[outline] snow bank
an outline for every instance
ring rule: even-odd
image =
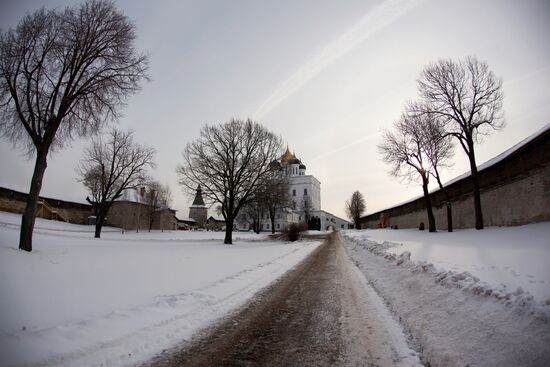
[[[536,302],[530,294],[521,290],[509,291],[506,286],[494,287],[467,272],[437,269],[433,264],[423,261],[410,261],[415,256],[409,251],[396,254],[397,245],[388,241],[374,242],[361,231],[347,231],[344,236],[347,251],[377,292],[387,303],[390,309],[397,315],[411,335],[415,346],[422,352],[424,360],[432,365],[459,366],[469,365],[490,366],[541,366],[550,364],[550,305]],[[383,230],[374,236],[379,238],[385,235]]]
[[[19,216],[0,212],[0,344],[0,366],[124,366],[143,361],[184,340],[191,338],[193,334],[243,304],[255,294],[307,256],[320,243],[315,241],[291,243],[275,242],[253,234],[237,233],[234,246],[222,245],[223,233],[213,232],[106,232],[101,239],[93,239],[92,228],[38,219],[34,239],[34,251],[28,254],[17,250]]]
[[[432,263],[437,269],[459,273],[466,272],[470,274],[467,278],[472,280],[477,279],[488,284],[486,285],[500,292],[529,292],[538,303],[550,304],[550,241],[548,237],[550,233],[550,222],[545,222],[516,227],[490,227],[480,231],[472,229],[460,229],[450,233],[443,231],[432,233],[410,229],[394,230],[386,229],[374,230],[346,231],[346,236],[358,239],[367,239],[380,245],[387,242],[383,247],[390,253],[398,255],[404,251],[410,251],[412,261]]]

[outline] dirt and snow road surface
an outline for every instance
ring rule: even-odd
[[[418,354],[409,348],[405,335],[382,301],[369,285],[363,275],[347,255],[337,235],[333,234],[303,262],[264,291],[245,307],[204,332],[193,340],[174,349],[166,351],[150,362],[148,366],[284,366],[412,366],[421,365]]]

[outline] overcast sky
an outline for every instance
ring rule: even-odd
[[[485,62],[504,83],[504,108],[507,125],[505,129],[490,136],[477,149],[478,162],[482,163],[550,123],[550,1],[546,0],[350,1],[253,1],[117,1],[118,7],[136,23],[139,48],[151,54],[150,73],[152,81],[130,100],[118,125],[135,130],[135,139],[158,149],[155,177],[171,186],[178,217],[187,217],[191,198],[186,197],[178,185],[175,171],[185,144],[196,138],[203,124],[222,123],[232,118],[253,118],[284,138],[291,150],[307,165],[307,172],[321,180],[322,209],[343,217],[345,200],[357,189],[365,195],[369,213],[421,195],[421,186],[416,183],[403,184],[390,176],[376,149],[382,131],[397,119],[405,102],[416,97],[416,80],[424,65],[440,58],[457,58],[474,55]],[[41,195],[82,202],[87,195],[82,185],[75,180],[75,168],[87,141],[75,141],[72,146],[51,156],[44,180]],[[28,191],[33,165],[7,141],[0,140],[0,185]],[[81,1],[54,0],[48,1],[2,0],[0,4],[0,26],[3,30],[15,26],[25,13],[44,6],[48,8],[76,4]],[[447,181],[468,170],[465,154],[457,149],[454,167],[444,172]]]

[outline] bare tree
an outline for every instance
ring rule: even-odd
[[[391,175],[402,178],[408,181],[412,181],[420,178],[422,186],[428,218],[429,232],[436,232],[435,218],[433,212],[431,200],[428,189],[430,173],[432,169],[430,160],[426,156],[425,148],[426,144],[424,131],[425,127],[425,121],[421,115],[411,114],[405,111],[400,118],[394,125],[395,132],[385,131],[383,135],[383,140],[378,147],[384,161],[392,166]]]
[[[146,78],[147,56],[137,53],[134,47],[135,27],[129,19],[116,9],[113,1],[90,0],[78,6],[52,10],[41,9],[24,17],[16,28],[0,34],[0,134],[25,150],[29,157],[35,156],[35,164],[28,197],[22,220],[19,248],[28,251],[32,251],[32,237],[38,200],[49,151],[62,148],[76,136],[83,137],[95,132],[109,119],[117,118],[119,108],[124,105],[129,96],[139,90],[139,83]]]
[[[187,145],[183,153],[183,163],[176,167],[180,177],[179,182],[188,192],[192,192],[197,185],[202,185],[204,195],[209,201],[219,203],[221,207],[222,214],[226,222],[225,244],[231,244],[234,221],[241,208],[252,199],[254,192],[260,183],[271,174],[272,170],[270,163],[277,158],[282,146],[281,139],[257,123],[249,119],[245,121],[233,119],[227,123],[213,126],[207,125],[201,129],[199,138]]]
[[[242,221],[249,223],[251,227],[254,232],[259,234],[261,230],[266,210],[265,206],[260,197],[253,195],[249,201],[242,207],[240,212],[238,216]]]
[[[84,156],[77,170],[81,181],[91,194],[87,199],[93,206],[94,213],[96,217],[95,237],[100,238],[101,230],[108,212],[115,200],[120,197],[125,189],[134,188],[148,181],[147,169],[155,166],[154,162],[155,150],[150,147],[139,145],[133,141],[133,133],[129,131],[123,132],[113,129],[109,133],[106,143],[100,137],[94,140],[90,146],[85,149]]]
[[[275,234],[275,222],[277,213],[290,206],[289,191],[289,185],[287,175],[282,171],[278,161],[271,162],[271,172],[258,187],[258,196],[263,208],[266,210],[269,215],[271,226],[271,232]]]
[[[423,127],[424,142],[423,149],[426,157],[430,162],[431,169],[430,175],[435,178],[441,191],[442,191],[445,197],[445,201],[447,218],[447,226],[448,232],[453,232],[452,209],[452,204],[448,190],[443,186],[441,176],[441,169],[450,167],[452,163],[451,161],[454,155],[454,147],[451,136],[446,134],[444,127],[436,114],[428,112],[421,115],[418,117],[424,120]],[[429,111],[429,108],[422,108]]]
[[[361,216],[366,209],[366,205],[365,200],[363,196],[359,191],[355,191],[349,200],[346,200],[345,206],[345,210],[348,217],[353,220],[356,229],[361,229],[360,220]]]
[[[155,214],[159,213],[159,220],[161,220],[162,216],[160,212],[168,208],[172,199],[172,196],[170,188],[167,184],[162,184],[155,180],[151,180],[145,183],[145,187],[147,188],[148,194],[146,195],[147,209],[149,221],[149,233],[153,226],[155,218]],[[162,229],[162,223],[159,223],[160,228]]]
[[[467,156],[469,161],[474,192],[475,229],[483,229],[483,220],[478,175],[475,154],[475,144],[480,142],[484,135],[504,127],[504,121],[502,111],[502,81],[490,71],[488,65],[474,57],[469,57],[464,60],[455,61],[448,59],[427,66],[423,71],[418,81],[419,94],[424,98],[432,112],[436,114],[445,121],[446,134],[457,139]]]
[[[277,213],[279,212],[282,214],[283,211],[290,206],[288,182],[286,178],[281,180],[271,181],[268,186],[269,190],[268,189],[267,194],[264,198],[264,203],[269,215],[271,223],[272,233],[275,233],[275,222]]]

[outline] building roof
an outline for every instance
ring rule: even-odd
[[[178,222],[189,223],[196,223],[196,220],[192,218],[177,218]]]
[[[271,162],[269,166],[272,170],[277,170],[281,168],[281,163],[280,165],[279,161],[275,160]]]
[[[208,221],[212,221],[222,223],[220,222],[224,222],[225,224],[225,219],[223,217],[219,217],[209,216]]]
[[[192,203],[191,207],[206,207],[204,201],[202,197],[202,191],[200,185],[198,185],[193,203]]]
[[[290,151],[288,145],[287,146],[286,152],[281,156],[281,162],[284,163],[289,162],[292,158],[293,160],[294,156]]]
[[[296,156],[292,156],[294,157],[288,162],[291,164],[301,164],[301,162]]]
[[[147,204],[147,202],[146,198],[141,196],[138,188],[130,188],[122,191],[121,196],[114,200],[117,201],[123,201],[132,202],[136,203]]]

